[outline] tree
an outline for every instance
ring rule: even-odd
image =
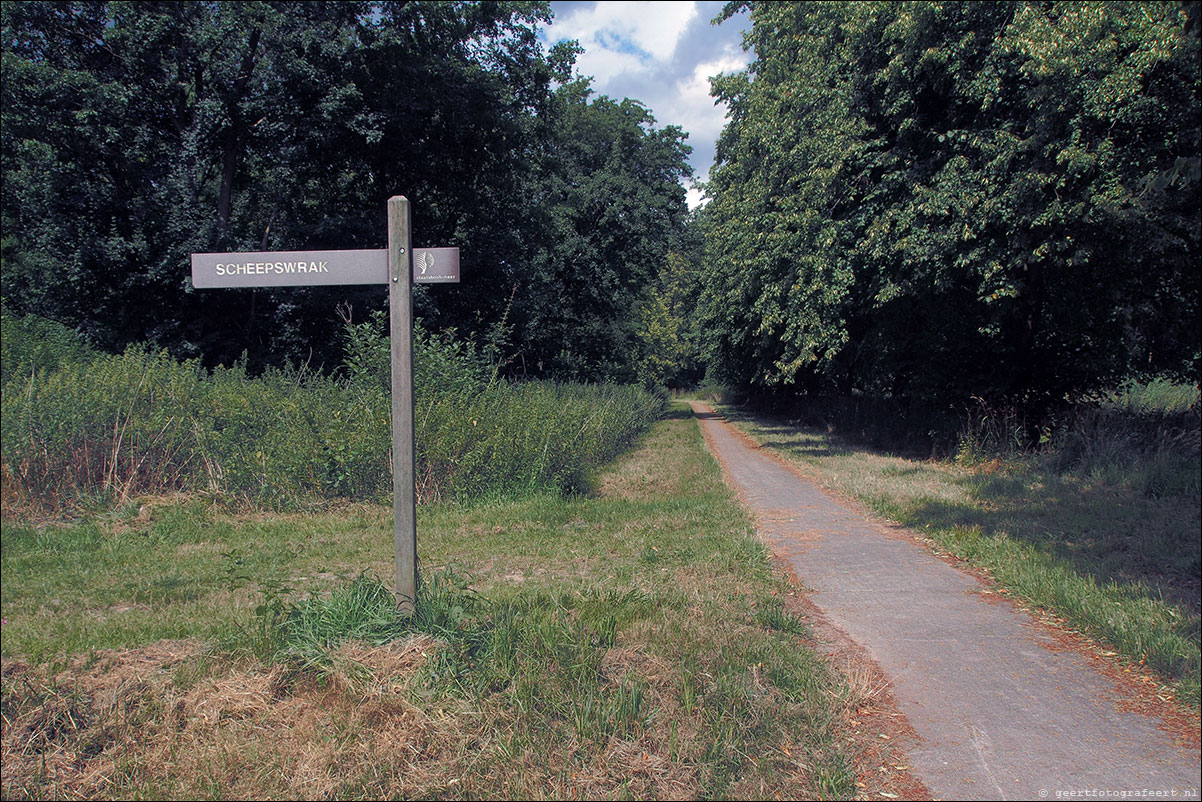
[[[731,105],[731,120],[721,139],[705,217],[708,253],[703,306],[709,359],[722,376],[748,386],[853,390],[933,404],[966,401],[972,394],[1036,409],[1140,371],[1198,375],[1199,331],[1198,37],[1178,5],[1161,3],[753,3],[749,42],[757,56],[746,72],[715,81],[715,94]]]
[[[675,125],[656,129],[653,114],[637,100],[594,97],[586,79],[578,79],[557,90],[548,151],[530,192],[544,213],[528,230],[541,232],[528,262],[522,266],[516,324],[532,374],[577,379],[634,380],[639,328],[646,290],[653,285],[672,245],[681,238],[688,212],[681,179],[691,173],[684,133]]]
[[[703,381],[705,373],[700,350],[701,333],[697,325],[696,315],[701,242],[697,238],[698,231],[694,215],[677,247],[668,253],[657,280],[646,293],[638,334],[639,343],[636,370],[639,380],[647,385],[676,388],[696,387]]]
[[[435,325],[481,329],[503,313],[509,266],[528,263],[532,248],[521,225],[534,214],[525,163],[540,151],[547,133],[553,81],[568,80],[574,53],[566,46],[545,53],[537,39],[537,25],[550,19],[546,3],[32,2],[3,4],[3,162],[4,296],[15,312],[40,314],[79,327],[93,343],[114,351],[133,341],[146,341],[213,362],[229,362],[247,349],[253,365],[288,359],[338,362],[337,305],[347,301],[364,312],[383,303],[384,289],[327,288],[192,293],[187,277],[189,252],[384,247],[384,201],[402,192],[414,200],[416,243],[461,246],[468,281],[452,294],[433,289],[418,294],[419,309]]]
[[[536,28],[551,17],[547,3],[30,2],[3,5],[3,160],[4,297],[15,313],[37,313],[80,328],[93,343],[113,351],[142,340],[215,364],[249,351],[252,367],[282,360],[338,363],[338,305],[347,304],[363,317],[384,303],[384,289],[344,287],[192,293],[187,277],[191,252],[383,248],[386,198],[404,193],[413,201],[415,245],[460,246],[465,281],[453,288],[419,288],[414,303],[430,329],[456,328],[514,357],[514,371],[568,378],[631,378],[642,287],[653,279],[687,212],[678,179],[688,172],[682,131],[656,128],[650,111],[634,100],[591,99],[587,81],[570,77],[577,46],[564,43],[544,52]]]

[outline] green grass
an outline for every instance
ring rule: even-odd
[[[1115,391],[1101,395],[1097,400],[1102,408],[1131,414],[1165,416],[1191,414],[1197,415],[1200,407],[1200,393],[1198,384],[1191,385],[1159,377],[1146,382],[1127,382]]]
[[[821,430],[752,414],[737,407],[721,409],[740,428],[798,465],[825,486],[867,505],[873,512],[918,531],[941,549],[987,571],[998,583],[1026,601],[1065,619],[1069,625],[1103,642],[1130,663],[1147,663],[1180,700],[1196,708],[1199,704],[1199,634],[1200,512],[1194,484],[1179,482],[1182,493],[1149,493],[1146,483],[1092,469],[1083,474],[1056,470],[1054,461],[1033,456],[980,463],[904,459],[853,445]]]
[[[213,369],[134,346],[118,355],[96,353],[70,342],[70,333],[36,318],[20,320],[4,315],[1,450],[5,507],[54,516],[71,509],[97,510],[119,505],[136,496],[178,492],[207,495],[227,503],[281,510],[313,509],[331,500],[382,501],[391,494],[390,364],[387,338],[371,323],[348,325],[346,363],[330,375],[300,369],[274,370],[250,377],[243,364]],[[640,436],[665,410],[665,396],[639,387],[530,382],[513,385],[498,379],[472,345],[447,334],[431,334],[415,327],[414,405],[416,490],[419,504],[542,489],[586,490],[598,470]]]
[[[218,797],[241,796],[604,798],[684,796],[697,798],[848,797],[856,793],[858,753],[844,731],[845,711],[864,700],[805,646],[805,624],[784,605],[790,585],[772,566],[686,410],[680,407],[600,478],[595,493],[568,497],[547,493],[421,508],[418,545],[422,582],[417,616],[397,619],[389,590],[378,578],[392,576],[390,515],[383,507],[359,505],[308,515],[227,515],[199,501],[133,505],[111,516],[60,526],[5,525],[3,541],[3,628],[6,797],[72,793],[108,797]],[[144,656],[164,651],[180,654],[156,663]],[[155,666],[131,679],[134,665]]]

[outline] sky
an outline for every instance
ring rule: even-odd
[[[627,97],[641,101],[652,111],[657,126],[678,125],[690,135],[686,142],[694,148],[690,160],[697,181],[705,181],[713,162],[715,144],[725,121],[725,109],[709,95],[709,76],[743,69],[751,57],[741,49],[743,31],[750,24],[745,11],[716,26],[709,23],[721,13],[725,1],[695,2],[664,0],[657,2],[612,0],[551,2],[554,22],[541,31],[547,45],[566,39],[576,39],[585,50],[577,57],[576,71],[594,78],[592,86],[596,93],[620,100]],[[687,186],[689,206],[693,209],[703,201],[699,188]]]

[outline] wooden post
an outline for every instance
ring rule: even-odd
[[[391,360],[393,493],[394,497],[394,536],[397,608],[403,614],[412,614],[416,608],[417,568],[416,541],[416,522],[412,334],[413,328],[410,203],[404,196],[394,196],[388,200],[388,251]]]
[[[398,611],[407,615],[415,612],[418,578],[416,548],[416,520],[412,334],[413,328],[412,283],[459,283],[459,248],[450,247],[419,249],[420,276],[413,277],[414,252],[411,246],[411,218],[409,201],[401,195],[388,199],[388,249],[222,253],[194,253],[190,256],[194,288],[299,286],[389,283],[392,411],[392,447],[396,597]]]

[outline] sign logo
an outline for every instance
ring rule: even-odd
[[[418,283],[459,283],[459,248],[425,248],[413,250],[413,282]]]
[[[414,258],[414,266],[416,270],[415,277],[425,276],[428,270],[434,266],[436,260],[433,254],[427,251],[416,252]]]

